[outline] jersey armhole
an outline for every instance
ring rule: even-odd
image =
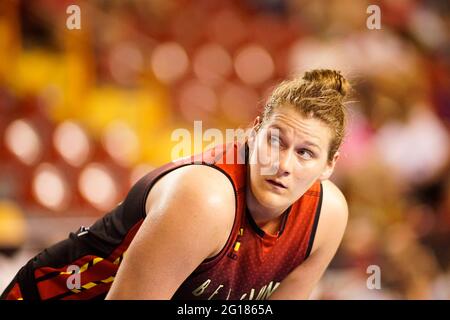
[[[311,232],[310,236],[307,250],[305,256],[306,260],[309,256],[311,252],[313,246],[316,233],[320,216],[322,204],[323,196],[323,189],[322,182],[320,182],[320,193],[318,202],[314,218],[313,226]]]
[[[222,173],[228,180],[231,184],[234,193],[235,203],[234,217],[233,224],[231,229],[227,240],[221,250],[215,255],[211,257],[205,259],[194,271],[193,273],[202,272],[214,266],[224,256],[228,249],[232,244],[233,236],[236,230],[238,215],[238,192],[236,188],[230,175],[224,170],[213,163],[203,162],[194,162],[190,163],[186,163],[161,173],[156,178],[152,183],[146,186],[143,193],[143,197],[139,206],[144,213],[145,218],[147,214],[145,208],[147,198],[152,188],[156,183],[160,179],[167,174],[178,169],[182,167],[193,165],[200,165],[207,166],[211,168],[215,169]]]
[[[211,268],[221,260],[228,250],[233,243],[233,238],[235,234],[238,223],[238,193],[232,179],[228,173],[221,168],[207,163],[203,163],[200,165],[205,165],[215,169],[219,171],[225,175],[231,184],[234,192],[235,204],[233,224],[230,231],[228,238],[221,250],[215,255],[204,260],[197,268],[194,272],[195,273],[203,272]]]

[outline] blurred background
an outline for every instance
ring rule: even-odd
[[[284,78],[318,67],[339,69],[352,81],[356,93],[348,104],[349,126],[333,180],[344,192],[350,205],[350,219],[342,245],[313,295],[313,299],[450,299],[450,279],[450,6],[448,1],[403,0],[399,1],[301,0],[98,0],[84,1],[38,0],[31,1],[2,0],[0,6],[0,292],[4,289],[21,266],[40,250],[62,239],[81,225],[89,225],[117,204],[136,180],[153,168],[171,160],[171,132],[178,127],[193,130],[193,120],[203,120],[203,128],[246,128],[260,111],[271,89]],[[81,8],[81,30],[66,29],[67,7],[75,3]],[[369,4],[377,4],[381,10],[381,30],[369,30],[366,25]],[[366,285],[370,264],[381,268],[381,290],[369,290]]]

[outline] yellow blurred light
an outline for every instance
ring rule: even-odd
[[[34,195],[39,203],[48,208],[54,210],[62,210],[66,208],[68,203],[69,195],[67,184],[60,170],[50,163],[42,163],[36,170],[32,186]]]
[[[17,246],[23,244],[26,236],[26,231],[27,227],[25,218],[23,212],[15,202],[8,200],[0,200],[0,246],[7,247]]]
[[[271,55],[265,49],[258,45],[251,44],[241,49],[235,59],[234,67],[237,75],[244,83],[251,85],[257,85],[271,78],[274,72],[274,64]]]
[[[217,109],[217,97],[215,91],[208,86],[204,85],[197,81],[190,81],[181,88],[179,99],[179,103],[181,111],[183,115],[188,121],[192,121],[200,119],[208,120],[204,117],[206,117]]]
[[[84,104],[79,110],[79,120],[85,124],[91,131],[93,135],[99,138],[103,135],[104,130],[108,127],[110,123],[119,120],[127,123],[134,128],[142,130],[157,127],[164,117],[168,114],[168,111],[164,106],[159,96],[148,90],[125,90],[110,86],[104,86],[91,91]]]
[[[64,88],[68,77],[67,70],[63,57],[43,50],[31,50],[29,51],[23,51],[17,60],[15,71],[9,78],[12,86],[19,94],[36,93],[40,92],[49,86],[54,85]]]
[[[258,109],[258,103],[259,97],[256,91],[248,87],[244,86],[240,86],[233,84],[227,84],[224,88],[220,96],[220,105],[223,112],[229,119],[238,125],[246,124],[253,120],[252,118],[257,115]]]
[[[81,172],[78,183],[79,189],[84,198],[88,200],[96,209],[103,211],[111,209],[114,205],[118,196],[118,192],[116,184],[109,171],[104,165],[97,163],[91,163]]]
[[[124,166],[129,167],[139,159],[140,153],[140,144],[139,139],[134,130],[129,125],[122,121],[113,121],[105,130],[102,141],[106,150],[116,162]]]
[[[135,44],[131,43],[118,43],[112,50],[109,60],[109,67],[111,71],[111,74],[118,83],[126,85],[136,80],[136,76],[138,72],[142,70],[144,62],[143,58],[141,53]]]
[[[42,149],[41,140],[35,128],[27,121],[22,119],[18,119],[9,124],[9,125],[6,129],[4,138],[7,148],[14,154],[24,163],[28,165],[34,164],[38,159],[42,153]]]
[[[223,81],[232,71],[232,59],[226,50],[220,45],[213,43],[208,43],[198,49],[195,55],[193,65],[194,72],[200,80],[206,83],[211,83],[212,85],[216,85]]]
[[[179,123],[179,124],[164,128],[160,128],[158,131],[157,138],[151,139],[146,139],[142,140],[143,144],[142,152],[143,154],[142,161],[153,164],[156,166],[162,165],[172,160],[171,157],[171,149],[175,147],[178,142],[171,139],[172,135],[174,129],[181,128],[186,128],[190,129],[192,127],[192,123]]]
[[[301,74],[308,70],[322,68],[336,69],[345,72],[350,67],[346,61],[351,57],[352,64],[355,64],[359,61],[366,65],[366,54],[362,52],[358,52],[362,49],[356,47],[347,52],[347,50],[339,43],[330,43],[315,39],[302,39],[292,44],[289,50],[288,61],[288,69],[297,74]],[[357,55],[355,56],[353,52],[356,49]]]
[[[87,135],[80,125],[72,121],[65,121],[58,126],[55,131],[53,136],[53,140],[56,150],[60,153],[64,160],[73,166],[78,167],[85,163],[89,155],[90,151],[90,144],[89,139]]]
[[[155,48],[151,58],[151,63],[152,69],[156,77],[162,82],[168,84],[172,83],[181,78],[186,72],[189,66],[189,59],[186,52],[183,47],[179,44],[175,42],[169,42],[161,44]]]

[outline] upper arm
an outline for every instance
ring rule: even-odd
[[[320,253],[321,255],[330,254],[332,259],[341,241],[347,224],[348,216],[348,206],[345,197],[336,185],[332,182],[328,180],[322,181],[324,198],[321,213],[314,243],[311,251],[311,255]]]
[[[271,297],[277,299],[304,299],[308,298],[311,292],[328,266],[335,254],[340,244],[344,234],[348,217],[348,208],[346,199],[340,190],[328,179],[322,182],[324,197],[320,217],[312,250],[310,256],[284,279],[280,286]]]
[[[112,299],[170,299],[181,284],[203,260],[219,251],[227,239],[234,220],[234,192],[230,181],[221,173],[217,170],[206,166],[187,166],[178,169],[168,174],[159,180],[151,190],[148,196],[146,206],[147,216],[130,245],[127,251],[107,298]]]

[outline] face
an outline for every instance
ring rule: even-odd
[[[324,180],[329,178],[333,170],[338,156],[338,152],[330,163],[328,159],[328,150],[332,136],[330,128],[324,123],[317,119],[304,117],[291,106],[287,105],[276,109],[269,120],[263,123],[256,135],[249,139],[249,160],[251,200],[255,201],[264,208],[275,211],[279,210],[283,211],[303,195],[314,183],[318,179]],[[256,126],[259,120],[255,122]]]

